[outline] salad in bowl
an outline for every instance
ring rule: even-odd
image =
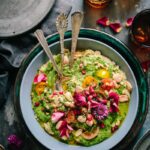
[[[63,77],[61,81],[62,89],[58,91],[55,86],[55,83],[58,77],[57,74],[50,61],[47,62],[39,68],[34,78],[32,85],[31,93],[32,107],[34,111],[36,119],[44,130],[49,134],[55,138],[63,142],[73,145],[91,146],[99,143],[112,136],[119,128],[127,115],[132,89],[131,83],[127,80],[126,73],[120,69],[119,65],[118,65],[107,57],[101,54],[101,52],[95,50],[87,49],[83,51],[79,51],[75,52],[74,59],[75,59],[71,68],[69,65],[69,57],[70,55],[69,50],[66,49],[64,57],[63,68]],[[60,62],[61,58],[60,53],[54,56],[56,62],[59,67],[61,64]]]

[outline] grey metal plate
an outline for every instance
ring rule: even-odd
[[[0,37],[9,37],[21,34],[29,30],[37,25],[48,13],[52,7],[55,1],[56,0],[0,0]]]

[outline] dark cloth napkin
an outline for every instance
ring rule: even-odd
[[[56,32],[55,22],[58,15],[62,12],[64,12],[68,16],[71,10],[71,5],[68,1],[64,0],[56,0],[54,5],[52,9],[51,9],[49,13],[46,17],[37,27],[33,29],[29,32],[25,34],[15,37],[7,39],[2,40],[1,38],[0,43],[0,108],[2,104],[7,98],[7,93],[9,86],[10,88],[9,78],[11,78],[13,73],[13,72],[17,71],[20,66],[22,61],[26,55],[37,42],[36,38],[34,36],[33,32],[37,29],[42,29],[45,35],[46,36]]]

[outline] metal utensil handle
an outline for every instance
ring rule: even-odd
[[[76,50],[77,41],[79,33],[83,18],[83,13],[81,12],[74,12],[71,17],[72,29],[72,41],[71,54],[70,61],[70,65],[72,65],[74,60],[74,54]]]
[[[56,22],[56,26],[57,30],[60,35],[60,39],[61,53],[61,71],[63,68],[64,54],[64,34],[67,29],[68,25],[68,23],[67,16],[63,13],[62,13],[57,17]]]
[[[51,61],[53,65],[53,66],[57,72],[59,77],[62,77],[62,74],[58,68],[56,63],[54,59],[50,49],[49,48],[46,40],[42,30],[36,30],[35,33],[34,33],[37,38],[39,42],[43,48],[45,52]]]

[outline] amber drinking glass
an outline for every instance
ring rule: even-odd
[[[144,10],[137,14],[134,19],[133,22],[131,29],[131,35],[134,42],[139,45],[146,47],[150,47],[150,9],[145,9],[147,10]]]
[[[103,8],[107,6],[112,0],[86,0],[87,3],[91,6],[95,8]]]

